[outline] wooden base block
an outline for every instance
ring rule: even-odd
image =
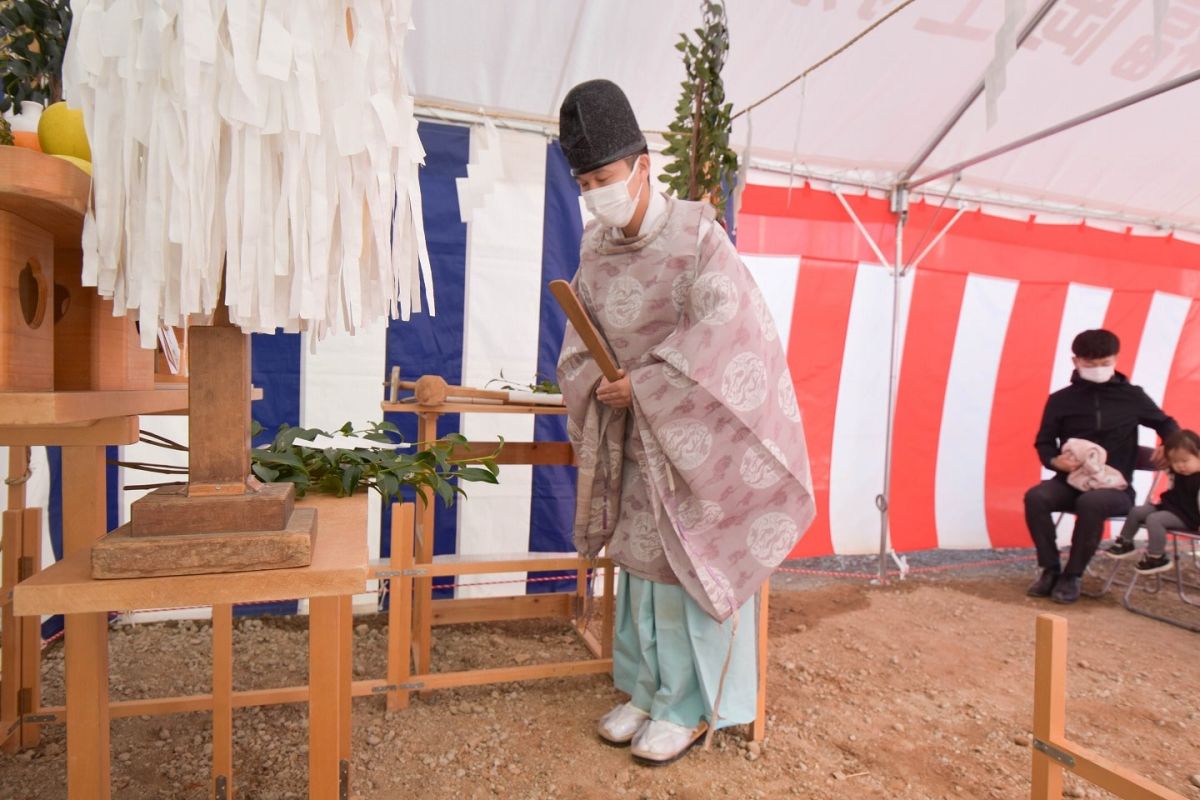
[[[261,484],[255,491],[229,496],[214,495],[206,496],[189,495],[187,486],[170,486],[157,489],[132,504],[129,534],[134,537],[169,536],[202,533],[226,533],[256,531],[278,531],[286,528],[294,507],[294,487],[290,484]]]
[[[121,527],[96,542],[91,551],[92,577],[96,579],[127,578],[236,572],[302,567],[310,565],[318,513],[312,509],[295,509],[285,530],[178,534],[162,536],[132,536],[130,523]]]

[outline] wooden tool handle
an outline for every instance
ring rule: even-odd
[[[474,398],[491,400],[503,402],[507,402],[509,398],[508,391],[488,390],[449,385],[446,391],[447,397],[464,398]]]
[[[605,378],[612,382],[619,380],[621,376],[616,363],[580,301],[567,281],[556,280],[549,283],[550,290],[595,360]]]

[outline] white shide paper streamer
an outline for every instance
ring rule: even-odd
[[[317,339],[335,328],[352,332],[381,318],[407,318],[422,307],[422,282],[430,314],[434,313],[432,279],[424,235],[418,169],[424,158],[402,65],[403,41],[410,28],[410,0],[71,0],[75,19],[64,62],[64,89],[70,105],[82,108],[93,155],[93,198],[83,226],[83,281],[114,301],[115,312],[140,319],[142,346],[153,346],[160,322],[182,326],[189,315],[210,316],[217,304],[224,264],[229,318],[248,332],[311,330]],[[347,10],[354,39],[347,36]]]

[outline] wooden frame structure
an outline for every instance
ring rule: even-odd
[[[309,797],[333,800],[347,796],[350,778],[351,644],[351,600],[365,586],[367,559],[363,519],[346,520],[363,503],[324,504],[317,526],[326,533],[318,538],[310,567],[238,573],[99,580],[91,578],[90,552],[82,548],[17,586],[13,596],[17,616],[64,613],[67,621],[65,672],[67,695],[64,707],[39,709],[42,721],[66,721],[68,798],[104,800],[110,796],[109,723],[113,717],[203,711],[213,713],[212,798],[233,799],[232,709],[281,702],[309,702]],[[108,610],[204,604],[213,608],[213,689],[210,694],[110,703],[108,695]],[[232,649],[232,608],[234,603],[279,601],[299,596],[309,598],[309,685],[302,687],[241,692],[233,692]],[[334,532],[339,528],[355,528],[353,533]]]
[[[388,692],[388,709],[406,708],[412,690],[425,690],[611,671],[615,592],[614,567],[608,558],[591,565],[577,554],[526,553],[480,557],[435,556],[433,552],[434,504],[428,495],[414,526],[402,523],[400,537],[393,523],[392,562],[385,567],[373,562],[370,576],[394,580],[395,596],[408,597],[412,591],[411,639],[389,650],[389,684],[377,690]],[[431,663],[431,633],[433,625],[560,616],[570,620],[595,658],[590,660],[446,673],[433,673]],[[492,598],[433,600],[433,577],[524,571],[571,570],[577,571],[576,592]],[[438,419],[444,414],[484,413],[566,415],[564,406],[456,402],[427,407],[397,400],[398,368],[392,368],[390,400],[381,405],[385,412],[418,414],[418,445],[438,439]],[[757,600],[757,713],[748,738],[760,742],[765,736],[769,582],[760,589]],[[496,462],[503,464],[546,465],[574,465],[574,455],[569,442],[506,442]],[[598,566],[605,571],[601,598],[603,621],[600,639],[582,623],[588,568]],[[495,451],[496,443],[476,442],[468,444],[465,454],[478,457]],[[399,654],[410,647],[416,672],[404,673],[408,662]],[[395,630],[398,617],[392,615],[388,630]]]
[[[609,559],[586,560],[573,553],[530,553],[470,558],[432,555],[433,505],[394,504],[390,560],[368,562],[362,553],[361,569],[331,596],[327,574],[310,593],[310,684],[234,692],[232,665],[232,604],[296,598],[310,591],[294,580],[281,587],[274,578],[323,569],[319,564],[297,570],[95,581],[80,571],[92,542],[105,531],[104,445],[136,442],[139,422],[132,414],[100,420],[79,419],[86,409],[124,410],[177,413],[186,409],[186,391],[180,386],[151,392],[105,392],[97,405],[80,399],[58,404],[56,416],[41,402],[26,402],[20,395],[0,393],[0,417],[17,425],[0,427],[0,444],[64,444],[64,560],[13,590],[0,595],[8,613],[29,614],[67,612],[67,701],[63,706],[43,707],[36,686],[40,655],[38,623],[18,627],[33,644],[11,651],[24,653],[32,687],[18,707],[6,680],[0,701],[9,748],[34,745],[41,724],[64,722],[68,724],[68,786],[70,798],[108,798],[108,719],[205,711],[214,714],[213,797],[233,798],[230,746],[232,708],[310,702],[310,737],[324,736],[309,746],[312,797],[334,797],[348,786],[350,698],[385,695],[389,711],[406,707],[413,692],[611,671],[615,594],[614,566]],[[207,694],[110,702],[105,691],[107,670],[107,610],[212,605],[213,691]],[[431,627],[437,625],[549,617],[569,620],[592,655],[591,659],[434,673],[431,663]],[[369,578],[391,581],[386,677],[351,681],[351,598]],[[576,591],[497,598],[433,599],[433,577],[551,569],[576,571]],[[513,464],[570,464],[574,459],[566,442],[507,443],[500,461]],[[326,499],[319,525],[353,535],[365,528],[365,499]],[[759,637],[758,716],[749,733],[755,741],[764,737],[768,586],[760,594],[756,625]],[[496,412],[496,405],[393,409],[421,413],[421,441],[431,441],[441,413]],[[6,513],[6,533],[36,547],[40,536],[38,510]],[[506,407],[506,413],[564,413],[560,407]],[[468,446],[474,455],[491,453],[495,444],[479,443]],[[588,583],[604,586],[599,598],[589,598]],[[55,587],[70,584],[68,595]],[[39,534],[24,538],[26,528]],[[590,623],[599,617],[598,632]]]
[[[523,553],[467,557],[434,555],[435,498],[426,492],[414,525],[392,526],[392,561],[372,565],[371,576],[391,580],[392,598],[412,596],[411,633],[412,673],[408,672],[408,661],[395,650],[389,656],[389,708],[406,708],[412,691],[487,684],[497,682],[611,672],[615,587],[613,564],[605,558],[592,563],[574,553]],[[452,624],[544,617],[569,618],[592,655],[593,659],[446,673],[433,672],[431,660],[433,624]],[[434,577],[556,570],[576,571],[576,592],[485,598],[434,600]],[[418,447],[438,440],[438,421],[443,414],[483,413],[565,415],[564,406],[451,402],[429,407],[396,401],[394,390],[389,401],[382,404],[383,412],[418,414]],[[497,460],[500,465],[573,465],[574,455],[569,442],[506,442]],[[589,569],[603,569],[602,630],[599,635],[587,628],[587,616]],[[464,454],[472,457],[491,454],[498,443],[469,443]],[[393,368],[393,385],[398,379],[398,372]]]
[[[87,557],[92,543],[106,532],[106,481],[105,446],[136,443],[139,433],[138,415],[146,413],[178,413],[187,411],[187,388],[179,385],[159,389],[62,392],[0,392],[0,445],[9,446],[9,476],[18,476],[8,487],[8,510],[3,515],[4,571],[0,586],[0,632],[4,662],[0,671],[0,745],[9,752],[37,745],[41,723],[57,720],[41,709],[40,682],[41,643],[40,619],[14,614],[14,600],[17,584],[40,573],[41,509],[25,509],[26,493],[21,476],[28,475],[28,446],[58,446],[62,447],[63,557],[82,552]],[[82,626],[78,640],[87,637],[88,623],[72,615],[66,619],[67,634]]]
[[[1057,615],[1040,614],[1036,622],[1036,639],[1031,800],[1060,800],[1063,796],[1063,774],[1068,770],[1098,787],[1126,800],[1185,800],[1183,796],[1067,739],[1065,731],[1066,703],[1067,620]]]

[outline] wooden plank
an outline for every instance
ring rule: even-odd
[[[285,530],[198,533],[132,536],[130,523],[122,526],[93,544],[91,555],[91,576],[102,580],[223,573],[301,568],[311,563],[317,513],[312,509],[296,509]]]
[[[159,488],[133,502],[130,513],[131,535],[135,537],[195,533],[252,531],[277,531],[288,527],[295,501],[294,486],[288,483],[257,484],[252,490],[237,496],[189,496],[187,486],[168,486]]]
[[[14,446],[123,445],[137,443],[140,431],[139,418],[135,416],[121,416],[96,421],[45,426],[18,426],[0,425],[0,445]]]
[[[323,597],[310,599],[309,616],[309,772],[309,797],[315,800],[335,800],[339,795],[340,716],[341,704],[339,693],[340,658],[338,651],[340,638],[339,625],[340,603],[337,597]]]
[[[231,800],[235,796],[233,774],[233,641],[232,604],[213,605],[212,612],[212,788],[211,796],[216,800]],[[224,780],[225,794],[219,796],[217,790],[218,782]]]
[[[3,511],[2,518],[3,552],[0,558],[0,637],[0,723],[0,743],[4,752],[13,753],[20,748],[20,726],[10,731],[12,723],[20,717],[19,696],[22,659],[21,647],[22,641],[21,628],[14,613],[11,598],[11,590],[18,582],[18,573],[23,541],[22,533],[23,513],[20,509]]]
[[[410,574],[390,578],[388,620],[388,658],[387,669],[388,683],[395,686],[408,682],[411,669],[413,580]],[[415,508],[412,502],[392,505],[392,515],[390,561],[392,568],[401,572],[411,569],[414,555],[413,528],[415,524]],[[387,693],[386,706],[388,711],[395,711],[407,708],[410,703],[410,692],[403,690],[394,690]]]
[[[506,441],[495,460],[499,465],[574,465],[574,454],[570,442],[510,442]],[[500,442],[473,442],[454,448],[454,458],[479,458],[489,456],[496,451]]]
[[[1124,800],[1186,800],[1184,796],[1134,772],[1080,745],[1053,739],[1050,743],[1074,758],[1076,763],[1071,771],[1096,786]]]
[[[19,631],[20,685],[22,690],[30,700],[30,711],[41,705],[41,618],[24,617],[19,619]],[[30,575],[38,573],[41,567],[42,510],[36,507],[23,509],[22,515],[20,556],[30,566]],[[22,723],[20,737],[22,749],[36,747],[40,740],[40,726],[33,723]]]
[[[107,619],[104,613],[66,614],[65,669],[67,732],[67,774],[68,796],[71,800],[108,800],[110,792]]]
[[[151,390],[0,392],[0,418],[6,426],[31,426],[86,422],[105,418],[158,413],[178,413],[187,411],[187,385],[158,385]]]
[[[485,403],[447,403],[433,407],[418,405],[414,402],[410,403],[401,402],[395,403],[383,402],[380,407],[384,412],[397,413],[415,413],[423,415],[430,412],[437,414],[480,413],[565,415],[567,411],[565,406]],[[423,438],[418,441],[428,441]]]
[[[104,447],[92,445],[62,447],[63,515],[63,552],[65,557],[81,552],[86,554],[94,542],[107,531],[106,464]]]
[[[1067,647],[1067,622],[1065,618],[1049,614],[1039,614],[1036,620],[1036,635],[1033,736],[1045,742],[1057,742],[1065,739],[1065,690]],[[1063,785],[1063,766],[1035,749],[1032,753],[1032,777],[1031,800],[1061,800]]]
[[[572,615],[574,595],[569,592],[559,592],[506,597],[460,598],[434,600],[432,604],[432,621],[435,626],[472,623],[478,622],[550,618],[568,618]]]
[[[573,661],[451,672],[424,674],[417,674],[412,677],[413,682],[422,684],[422,691],[501,683],[602,673],[611,671],[612,659],[590,659]]]
[[[579,626],[575,626],[584,644],[591,653],[594,658],[604,658],[603,653],[603,648],[597,636],[590,630],[581,629]]]
[[[8,148],[0,151],[0,209],[40,225],[53,234],[59,246],[80,247],[83,218],[91,183],[90,176],[67,161],[26,148]]]
[[[757,667],[756,718],[751,727],[751,741],[760,742],[765,738],[767,677],[769,669],[768,635],[769,607],[769,593],[770,589],[769,580],[763,583],[758,592],[756,613]]]
[[[413,603],[413,630],[414,670],[419,673],[431,672],[431,657],[432,599],[433,583],[430,577],[422,577],[414,580]],[[435,510],[433,493],[426,487],[419,487],[418,521],[414,554],[414,562],[424,564],[432,561],[435,526]],[[437,426],[439,413],[421,413],[418,418],[418,442],[434,441],[437,437]]]
[[[549,282],[549,289],[561,307],[577,333],[607,380],[614,382],[620,378],[621,374],[613,356],[581,301],[567,281],[559,279]]]
[[[213,697],[210,693],[197,695],[118,701],[110,701],[110,717],[114,719],[146,715],[151,716],[210,711],[215,707]],[[52,712],[52,708],[43,712]]]
[[[248,474],[251,420],[250,407],[250,338],[236,326],[218,325],[194,326],[189,329],[189,476],[191,484],[242,485]]]
[[[55,276],[54,241],[49,232],[13,214],[0,210],[0,392],[48,391],[54,389],[54,318],[53,303]]]
[[[14,592],[14,610],[17,615],[31,615],[96,611],[149,609],[245,602],[261,602],[351,594],[364,591],[366,580],[366,540],[362,535],[320,535],[326,523],[336,532],[339,517],[322,513],[318,518],[318,534],[315,538],[312,563],[304,568],[221,574],[98,580],[91,578],[91,553],[87,550],[71,554],[19,586]],[[352,505],[353,498],[336,502]]]

